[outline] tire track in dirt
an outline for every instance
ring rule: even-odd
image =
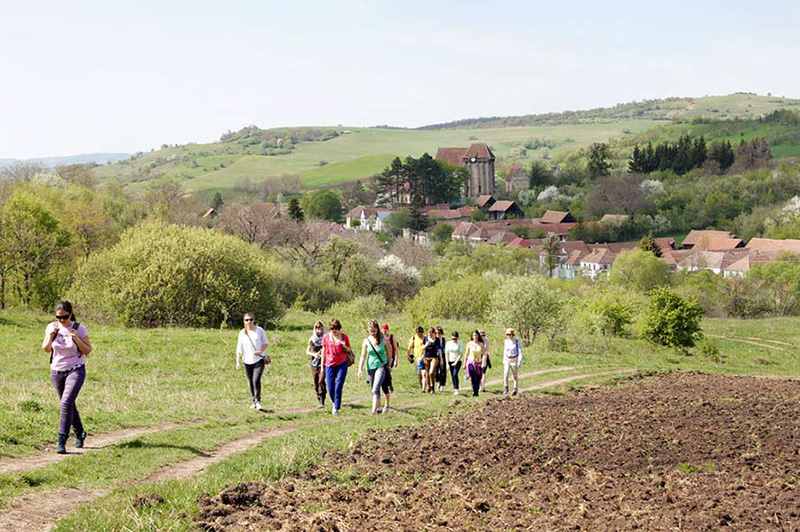
[[[9,510],[0,514],[0,531],[11,530],[18,532],[47,532],[52,530],[58,520],[67,517],[77,509],[111,493],[114,489],[142,485],[155,482],[189,478],[205,471],[208,467],[246,451],[266,440],[303,429],[311,425],[288,425],[280,427],[260,430],[248,434],[243,437],[223,445],[212,451],[196,457],[167,465],[146,477],[109,488],[95,489],[61,488],[47,492],[31,493],[17,498]],[[578,379],[631,371],[626,369],[573,376],[541,383],[523,390],[533,390],[558,385]],[[406,409],[422,406],[425,402],[402,403],[391,409],[404,414]],[[563,368],[529,372],[534,375],[555,371],[565,371]],[[333,418],[325,423],[346,421],[347,417]]]
[[[543,382],[535,385],[520,389],[521,392],[533,391],[545,388],[557,386],[578,380],[589,378],[637,372],[639,370],[632,368],[623,368],[619,369],[600,372],[573,375],[551,381]]]
[[[707,334],[706,336],[714,338],[723,339],[747,344],[770,349],[781,351],[785,351],[786,348],[773,345],[766,344],[761,342],[768,341],[772,342],[771,340],[757,339],[759,338],[750,339],[740,338],[729,336],[719,335],[715,335]],[[774,342],[777,343],[786,344],[782,342]],[[754,340],[760,340],[760,342],[753,341]]]
[[[13,473],[41,467],[52,464],[73,456],[79,456],[89,452],[100,450],[120,442],[137,438],[145,435],[181,427],[187,427],[199,424],[205,420],[199,419],[194,419],[181,422],[169,422],[148,427],[130,428],[94,435],[90,433],[87,439],[87,445],[82,449],[71,448],[68,454],[56,454],[53,450],[45,451],[31,456],[19,458],[0,458],[0,473]]]

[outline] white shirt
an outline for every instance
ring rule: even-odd
[[[520,340],[517,338],[511,339],[507,337],[504,341],[504,356],[506,360],[515,361],[519,365],[522,361],[522,348]]]
[[[265,331],[261,327],[257,326],[255,331],[247,331],[243,328],[239,333],[236,353],[238,359],[240,356],[245,364],[254,364],[260,361],[263,357],[263,351],[269,344]],[[262,357],[255,354],[256,350],[262,351]]]

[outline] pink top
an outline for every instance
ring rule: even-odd
[[[325,356],[324,363],[325,366],[337,366],[347,361],[347,358],[343,348],[343,344],[350,347],[350,342],[348,336],[342,332],[342,341],[337,341],[329,331],[323,338],[323,344]]]
[[[51,366],[51,370],[60,371],[64,371],[78,365],[84,364],[85,358],[78,351],[77,346],[70,333],[73,324],[71,322],[68,328],[58,323],[50,323],[45,330],[47,335],[51,334],[55,326],[59,329],[58,333],[52,344],[53,354]],[[78,326],[77,333],[80,339],[85,339],[88,335],[88,331],[82,324]]]

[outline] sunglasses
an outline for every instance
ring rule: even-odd
[[[246,322],[251,322],[255,320],[251,318],[247,318],[243,320]]]
[[[70,318],[70,315],[57,315],[56,313],[55,318],[60,321],[67,320]]]

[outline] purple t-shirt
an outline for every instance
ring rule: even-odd
[[[58,329],[58,333],[52,344],[53,352],[53,356],[50,370],[63,371],[84,363],[85,359],[79,352],[77,346],[70,333],[72,326],[72,322],[68,328],[57,323],[52,323],[47,326],[46,335],[50,335],[56,326]],[[88,335],[88,331],[82,324],[78,326],[77,333],[80,339],[85,339]]]

